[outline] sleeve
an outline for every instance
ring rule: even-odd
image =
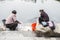
[[[16,16],[13,16],[13,20],[15,23],[16,19]]]

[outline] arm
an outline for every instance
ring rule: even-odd
[[[14,21],[20,24],[22,23],[18,21],[18,20]]]
[[[17,20],[16,19],[16,15],[13,16],[13,20],[16,24],[17,23],[21,24],[22,23]]]

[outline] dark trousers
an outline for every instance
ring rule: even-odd
[[[6,24],[6,27],[10,29],[11,30],[16,30],[16,28],[18,25],[18,23],[12,23],[10,24]]]

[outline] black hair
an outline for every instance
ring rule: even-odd
[[[43,9],[41,10],[39,10],[39,12],[44,11]]]
[[[16,10],[13,10],[12,13],[15,14],[17,13]]]

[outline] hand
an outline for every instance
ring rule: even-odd
[[[16,20],[15,22],[21,24],[20,22]]]
[[[21,24],[20,21],[19,24]]]

